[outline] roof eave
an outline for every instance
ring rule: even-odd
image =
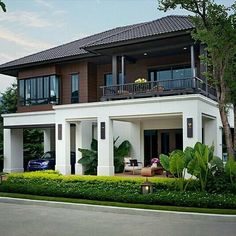
[[[17,77],[18,75],[18,71],[21,69],[26,69],[26,68],[38,66],[48,64],[53,64],[70,61],[74,60],[83,59],[90,57],[96,57],[97,55],[98,54],[90,53],[86,53],[82,54],[74,56],[70,56],[61,58],[57,58],[49,60],[47,60],[36,62],[29,63],[13,66],[6,67],[0,68],[0,74],[2,74]]]

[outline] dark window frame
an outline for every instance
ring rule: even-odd
[[[55,74],[50,74],[50,75],[34,77],[27,78],[21,79],[18,80],[18,96],[19,100],[18,104],[22,106],[36,105],[49,104],[60,104],[60,76]],[[31,84],[33,82],[31,81],[35,80],[35,98],[26,98],[26,81]],[[55,77],[56,78],[58,91],[56,91],[56,98],[55,96],[51,96],[50,91],[51,93],[51,78]],[[42,91],[43,97],[44,98],[40,97],[39,99],[38,94],[38,79],[39,79],[42,78],[43,88],[43,93]],[[48,79],[48,92],[49,93],[45,94],[45,82],[47,77]],[[21,99],[20,92],[21,88],[20,83],[23,84],[24,89],[23,92],[23,99]],[[30,89],[31,87],[31,85],[30,84]],[[30,93],[31,95],[31,90]]]

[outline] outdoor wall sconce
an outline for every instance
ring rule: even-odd
[[[100,124],[101,126],[101,139],[105,139],[105,122],[101,122]]]
[[[146,194],[153,193],[153,185],[150,181],[149,183],[147,176],[146,179],[146,180],[141,186],[141,192],[142,194]]]
[[[193,136],[193,119],[191,118],[187,118],[187,136],[188,138],[192,138]]]

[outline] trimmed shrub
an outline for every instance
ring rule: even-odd
[[[150,179],[154,186],[154,193],[152,194],[144,195],[140,194],[140,185],[144,182],[144,178],[107,177],[85,176],[61,176],[58,172],[50,171],[43,172],[34,172],[14,174],[10,174],[7,180],[0,185],[0,191],[50,196],[61,197],[65,197],[86,199],[121,202],[167,205],[199,207],[218,208],[236,208],[236,195],[230,194],[212,194],[201,192],[180,192],[175,190],[175,179],[161,178],[154,178]],[[190,181],[189,185],[192,189],[199,188],[197,181]]]

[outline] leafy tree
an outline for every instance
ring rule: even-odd
[[[5,13],[6,11],[6,6],[4,2],[1,1],[3,0],[0,0],[0,6]]]
[[[93,139],[91,143],[91,149],[92,150],[79,148],[78,150],[82,153],[82,158],[77,162],[81,164],[85,167],[85,174],[97,174],[98,156],[98,152],[97,154],[98,147],[97,140]],[[115,172],[118,173],[122,172],[124,168],[124,157],[130,154],[131,145],[128,140],[123,141],[118,147],[115,144],[118,139],[118,137],[114,142],[114,160]]]
[[[227,91],[229,91],[229,84],[225,78],[227,71],[232,65],[231,61],[236,55],[236,3],[228,8],[222,5],[218,5],[212,0],[158,0],[159,9],[166,11],[170,9],[174,9],[179,6],[184,9],[196,15],[191,17],[191,18],[196,27],[192,34],[195,40],[199,41],[206,46],[207,56],[204,60],[208,67],[208,72],[206,75],[211,83],[215,86],[217,94],[217,98],[219,105],[219,109],[224,131],[227,150],[229,155],[234,155],[232,136],[227,115]]]

